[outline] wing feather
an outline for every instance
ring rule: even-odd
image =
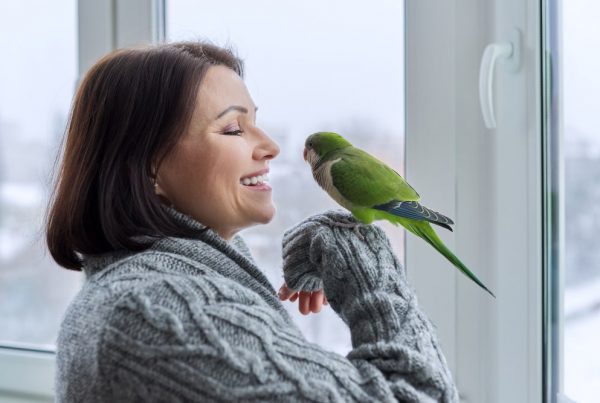
[[[420,198],[418,194],[398,173],[376,158],[357,148],[347,148],[335,158],[340,157],[339,161],[331,166],[332,183],[342,196],[358,207],[371,207],[389,202],[393,200],[402,201],[418,201]]]

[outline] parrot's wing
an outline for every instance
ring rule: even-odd
[[[339,154],[339,159],[331,167],[332,184],[342,196],[355,205],[361,207],[372,207],[395,200],[400,201],[418,201],[420,198],[417,192],[396,172],[381,161],[361,150],[356,148],[350,148]]]
[[[422,205],[416,201],[410,201],[400,202],[395,200],[384,204],[373,206],[374,209],[384,211],[399,217],[403,217],[418,220],[423,220],[435,224],[452,231],[451,225],[455,224],[451,219]]]

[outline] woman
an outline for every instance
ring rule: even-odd
[[[377,226],[361,226],[346,213],[332,211],[313,216],[286,232],[283,238],[284,285],[278,296],[253,260],[238,231],[253,225],[269,223],[275,212],[266,178],[270,162],[279,152],[278,146],[255,124],[256,108],[242,80],[242,63],[230,51],[202,43],[175,43],[140,49],[119,50],[104,57],[85,75],[74,100],[60,174],[48,217],[47,242],[54,259],[65,268],[84,271],[86,280],[63,319],[57,345],[56,399],[63,402],[288,401],[458,401],[456,390],[429,320],[424,317],[383,232]],[[332,307],[350,327],[354,349],[344,358],[306,341],[278,300],[298,299],[302,313],[318,312],[324,299],[322,288]],[[362,234],[347,226],[350,220]]]

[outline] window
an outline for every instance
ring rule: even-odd
[[[455,232],[439,234],[497,295],[495,301],[459,274],[418,239],[408,236],[406,246],[407,267],[422,306],[434,323],[464,402],[566,402],[562,392],[580,403],[596,400],[599,362],[593,336],[598,334],[599,257],[594,235],[598,233],[600,144],[594,119],[598,64],[593,51],[599,33],[592,21],[600,12],[593,1],[532,0],[416,2],[377,1],[277,2],[166,0],[166,36],[168,40],[207,38],[223,46],[230,42],[247,64],[246,82],[259,108],[259,124],[281,145],[282,153],[272,164],[272,179],[278,213],[272,225],[246,230],[244,234],[258,261],[276,288],[281,283],[280,244],[282,231],[310,214],[337,206],[315,184],[300,154],[305,136],[317,130],[336,130],[397,168],[422,195],[424,203],[456,220]],[[163,0],[73,0],[49,6],[40,1],[0,5],[0,23],[12,34],[3,36],[3,62],[0,66],[0,324],[0,344],[26,344],[39,349],[52,345],[63,309],[79,287],[80,275],[57,269],[43,251],[42,212],[47,197],[50,169],[63,131],[76,75],[77,38],[81,70],[113,48],[161,38]],[[496,67],[493,98],[498,125],[493,131],[485,128],[480,116],[477,81],[482,53],[489,44],[514,40],[514,27],[519,29],[523,46],[520,67],[512,72],[501,60]],[[51,360],[0,351],[0,394],[5,391],[51,396]],[[349,333],[329,308],[319,315],[293,316],[308,338],[342,354],[349,349]],[[400,257],[404,257],[402,229],[385,226]],[[80,11],[79,37],[75,25],[77,3]]]
[[[220,45],[232,44],[246,64],[246,83],[259,108],[258,123],[281,147],[282,153],[272,162],[270,175],[275,203],[280,207],[274,221],[267,226],[246,230],[243,234],[259,264],[276,288],[281,285],[281,235],[285,230],[309,215],[333,208],[340,208],[318,187],[302,157],[303,143],[308,134],[318,131],[337,131],[356,145],[369,151],[403,173],[404,146],[403,1],[287,1],[260,3],[237,0],[206,2],[168,0],[166,10],[167,40],[209,39]],[[329,307],[319,314],[301,318],[295,305],[285,303],[307,338],[339,353],[345,353],[351,348],[348,329]],[[403,257],[403,230],[389,225],[382,225],[390,236],[398,254]]]
[[[76,80],[77,56],[77,0],[57,2],[34,0],[23,2],[0,2],[0,25],[5,33],[0,38],[3,59],[0,65],[0,345],[15,345],[43,349],[52,349],[62,315],[67,305],[79,288],[82,278],[80,274],[59,268],[50,257],[45,245],[44,218],[47,202],[51,188],[53,167],[65,128]]]

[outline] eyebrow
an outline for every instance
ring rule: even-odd
[[[227,108],[218,115],[215,120],[220,118],[226,114],[231,111],[238,111],[244,113],[248,113],[248,109],[242,106],[236,105],[232,105]],[[255,107],[255,111],[257,111],[259,107]]]

